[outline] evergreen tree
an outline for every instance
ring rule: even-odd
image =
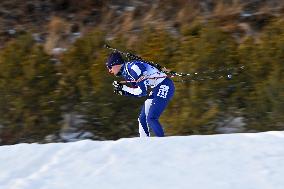
[[[283,61],[284,53],[283,49],[284,39],[284,33],[283,20],[276,20],[266,27],[260,39],[260,43],[257,49],[257,53],[256,62],[253,67],[254,83],[254,90],[250,93],[249,98],[251,105],[249,109],[250,114],[252,122],[250,124],[251,128],[260,131],[264,131],[269,129],[273,130],[282,128],[277,125],[281,125],[283,114],[283,105],[284,101],[283,96],[283,86],[281,82],[283,79]]]
[[[179,54],[183,55],[180,60],[176,69],[188,73],[199,73],[189,77],[188,78],[189,82],[178,85],[175,96],[176,111],[177,113],[173,116],[177,119],[171,121],[175,126],[171,127],[170,131],[184,134],[197,133],[212,133],[212,128],[208,126],[215,121],[226,107],[224,105],[229,99],[230,95],[226,96],[222,94],[228,93],[232,84],[225,79],[219,81],[217,76],[215,75],[226,76],[226,72],[209,74],[211,70],[217,70],[221,68],[226,68],[238,66],[237,50],[237,45],[229,35],[216,28],[213,22],[206,26],[197,24],[183,31],[184,35],[181,45],[178,51]],[[203,81],[197,81],[200,79],[206,79]],[[207,74],[201,74],[205,72]]]
[[[1,115],[0,119],[1,123],[5,128],[3,132],[5,142],[9,143],[13,143],[17,141],[33,142],[41,140],[47,135],[55,132],[59,129],[58,125],[61,118],[59,107],[55,94],[58,78],[55,66],[48,55],[44,53],[42,46],[35,45],[30,35],[25,35],[12,42],[1,52],[0,67],[1,71],[0,75],[1,81],[0,88],[1,94],[0,101],[2,105],[0,109]]]

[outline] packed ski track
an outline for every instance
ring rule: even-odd
[[[283,189],[284,183],[283,179],[284,171],[284,131],[273,131],[272,132],[193,136],[182,136],[158,138],[157,137],[120,139],[116,141],[96,141],[86,140],[77,142],[65,143],[37,144],[20,144],[0,147],[0,189],[7,189],[132,189],[186,189],[190,188],[199,189]]]

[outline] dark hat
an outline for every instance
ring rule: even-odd
[[[106,63],[107,68],[110,69],[111,69],[111,67],[115,65],[119,65],[124,64],[124,61],[120,53],[116,52],[113,52],[109,57]]]

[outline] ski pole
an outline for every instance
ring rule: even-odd
[[[130,59],[140,60],[144,60],[142,58],[138,56],[128,52],[124,52],[112,47],[111,47],[107,44],[105,44],[104,47],[115,52],[117,52],[124,55],[126,57]]]

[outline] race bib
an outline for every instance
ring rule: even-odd
[[[158,92],[157,96],[161,97],[162,98],[167,98],[167,95],[169,90],[169,86],[165,85],[161,85]]]

